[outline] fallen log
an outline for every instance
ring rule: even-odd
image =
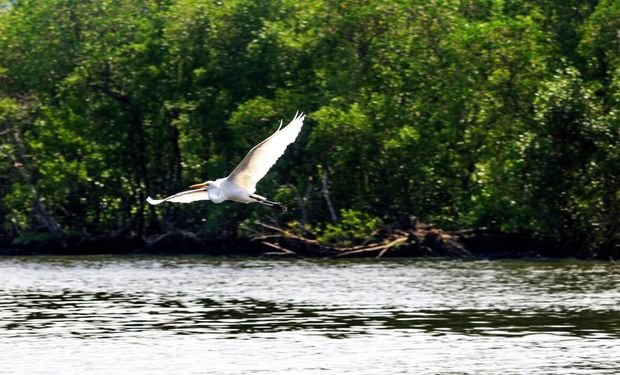
[[[382,244],[376,244],[368,246],[354,250],[346,251],[342,251],[341,253],[334,256],[335,258],[349,256],[349,255],[358,254],[369,252],[379,252],[376,258],[381,258],[388,251],[392,248],[403,242],[407,241],[408,236],[402,236],[388,243]]]
[[[281,228],[271,225],[256,221],[255,223],[258,225],[263,227],[280,233],[286,237],[289,238],[296,239],[305,242],[305,243],[318,244],[318,241],[299,236],[292,233],[291,232]]]

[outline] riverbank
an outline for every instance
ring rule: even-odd
[[[364,242],[346,246],[322,243],[310,235],[302,235],[288,229],[266,224],[258,223],[264,230],[252,236],[220,239],[203,237],[187,231],[178,230],[151,237],[121,236],[95,236],[73,235],[56,238],[44,235],[23,236],[16,240],[5,239],[0,246],[0,255],[10,256],[53,255],[182,255],[274,257],[323,258],[339,258],[362,257],[370,258],[401,257],[481,258],[492,259],[546,258],[568,258],[612,260],[620,258],[620,243],[611,243],[598,249],[588,249],[575,243],[563,243],[551,237],[534,236],[521,233],[505,233],[480,229],[471,229],[456,231],[445,231],[427,224],[397,225],[386,227]]]

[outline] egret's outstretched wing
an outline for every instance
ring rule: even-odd
[[[158,200],[148,197],[147,202],[152,205],[157,205],[164,202],[188,203],[200,200],[209,200],[209,196],[208,191],[201,189],[194,190],[184,191],[162,199]]]
[[[280,128],[268,138],[252,148],[243,160],[227,178],[231,182],[245,189],[250,193],[254,193],[257,182],[262,179],[283,153],[288,145],[295,141],[302,127],[305,116],[303,113],[298,113],[290,123],[284,128]]]

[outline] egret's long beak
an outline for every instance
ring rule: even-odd
[[[200,184],[195,184],[190,186],[190,189],[196,189],[203,188],[208,184],[204,183],[198,183]]]

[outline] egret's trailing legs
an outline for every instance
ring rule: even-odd
[[[250,197],[256,200],[256,202],[270,207],[274,207],[278,208],[284,212],[287,211],[287,207],[278,202],[272,201],[267,200],[266,198],[255,194],[251,194]]]

